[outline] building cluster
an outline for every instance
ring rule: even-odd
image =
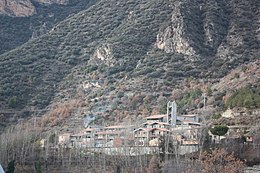
[[[144,123],[140,123],[139,125],[119,125],[103,127],[98,127],[90,126],[86,128],[79,133],[75,134],[68,133],[62,134],[59,137],[58,142],[61,147],[74,147],[78,148],[83,147],[111,147],[134,146],[145,146],[147,147],[158,146],[163,139],[171,140],[173,142],[185,145],[197,145],[199,142],[199,138],[201,130],[204,127],[199,123],[199,119],[197,115],[192,115],[172,116],[172,114],[165,114],[163,115],[154,115],[146,117]]]
[[[155,147],[160,145],[165,140],[170,141],[174,144],[179,144],[182,146],[198,146],[203,135],[203,129],[205,129],[204,125],[200,123],[198,115],[194,114],[177,116],[176,103],[174,102],[169,102],[167,105],[167,113],[162,115],[154,115],[143,118],[145,119],[137,125],[117,125],[104,127],[92,126],[88,126],[79,133],[74,134],[70,133],[66,133],[59,135],[58,142],[58,146],[66,148],[74,148],[91,147],[95,148],[106,147],[124,147],[122,146],[130,147],[134,146]],[[248,130],[250,128],[246,126],[229,126],[229,132],[224,136],[219,136],[213,135],[209,130],[208,134],[212,142],[220,142],[221,140],[230,141],[236,141],[241,139],[241,135],[238,135]],[[252,135],[248,133],[248,136],[244,135],[247,142],[252,142]]]

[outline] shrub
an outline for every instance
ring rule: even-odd
[[[220,126],[216,126],[212,128],[210,128],[210,132],[214,135],[221,136],[225,135],[228,131],[229,128],[226,126],[218,125]]]
[[[221,116],[221,114],[213,114],[211,118],[214,119],[219,119]]]
[[[11,98],[8,102],[9,107],[14,108],[16,108],[18,104],[17,99],[17,97],[15,96]]]
[[[229,107],[231,108],[238,107],[255,108],[259,108],[260,106],[260,92],[258,89],[260,88],[245,87],[247,88],[242,88],[233,93],[233,95],[229,98],[225,104],[226,109],[227,108]]]
[[[184,95],[180,101],[178,103],[179,110],[181,110],[182,111],[184,107],[189,108],[187,107],[192,106],[191,104],[193,100],[200,98],[201,94],[202,96],[202,91],[198,88],[193,90],[192,90],[189,92],[184,94]]]

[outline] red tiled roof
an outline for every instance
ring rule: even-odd
[[[170,131],[168,129],[164,128],[140,128],[135,130],[136,131],[141,130],[149,132],[150,131],[156,130],[163,131]]]
[[[85,132],[94,131],[96,129],[91,128],[87,128],[82,131]]]
[[[69,136],[73,134],[70,133],[65,133],[63,134],[59,135],[61,136]]]
[[[83,136],[85,134],[81,133],[76,134],[70,135],[73,137]]]
[[[119,134],[123,132],[120,131],[102,131],[100,132],[95,133],[97,134]]]
[[[155,130],[164,131],[170,131],[168,129],[164,128],[154,128],[149,131],[151,131]]]
[[[151,115],[153,116],[144,117],[147,119],[157,119],[167,117],[167,115]]]
[[[194,114],[189,114],[185,115],[180,115],[180,117],[196,117],[198,115]]]
[[[143,123],[143,125],[146,124],[150,124],[148,125],[155,124],[166,125],[170,126],[170,124],[165,122],[159,122],[155,121],[153,122],[147,122]]]
[[[170,126],[170,124],[169,123],[161,122],[151,122],[151,124],[155,124],[166,125]]]
[[[115,125],[113,126],[108,126],[104,128],[107,129],[115,129],[118,128],[116,129],[123,128],[121,129],[125,128],[128,128],[132,126],[126,125]]]
[[[135,130],[134,131],[134,132],[142,130],[143,131],[150,131],[152,129],[150,128],[139,128]]]

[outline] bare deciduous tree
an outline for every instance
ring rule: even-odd
[[[216,149],[209,152],[204,152],[201,158],[201,164],[203,172],[204,173],[217,173],[221,172],[230,173],[242,173],[244,169],[243,170],[244,166],[243,162],[238,159],[233,155],[235,154],[230,154],[223,149]]]

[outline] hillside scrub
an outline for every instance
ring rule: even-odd
[[[229,97],[225,104],[225,107],[228,108],[240,107],[253,108],[260,108],[260,90],[259,86],[255,87],[247,87],[239,89],[233,93],[231,97]]]
[[[47,33],[58,23],[60,22],[70,15],[78,12],[82,10],[86,9],[92,5],[97,1],[93,0],[87,0],[83,1],[79,0],[71,0],[65,5],[59,5],[55,4],[49,5],[44,5],[40,3],[33,1],[33,5],[35,6],[37,13],[31,16],[27,17],[12,17],[4,15],[0,15],[0,27],[1,25],[0,32],[0,54],[2,54],[16,48],[16,47],[21,45],[25,43],[31,39],[31,38],[35,38]]]
[[[213,79],[225,76],[229,71],[243,63],[257,60],[254,34],[255,32],[257,15],[254,2],[250,3],[237,2],[220,0],[219,3],[196,1],[132,0],[128,1],[120,0],[100,0],[90,7],[68,17],[55,25],[51,31],[36,38],[9,52],[0,55],[0,109],[15,109],[16,111],[36,109],[44,109],[56,100],[62,102],[69,98],[75,99],[79,94],[86,99],[102,100],[106,109],[101,116],[115,118],[121,115],[111,112],[111,106],[119,112],[123,112],[130,117],[134,114],[139,115],[142,110],[142,99],[132,99],[130,105],[128,99],[135,95],[152,95],[156,96],[163,91],[167,100],[174,100],[170,93],[176,88],[184,89],[183,81],[190,76],[196,80]],[[184,96],[178,106],[181,114],[203,107],[201,93],[199,89]],[[93,103],[87,109],[96,113],[101,104]],[[147,104],[151,113],[158,105],[155,97],[151,104]],[[112,96],[120,89],[125,92],[123,98],[121,94],[118,98]],[[98,83],[99,87],[92,86],[87,88],[85,84]],[[241,19],[240,14],[248,10],[253,9]],[[239,25],[250,20],[253,25]],[[104,81],[109,81],[109,85],[105,85]],[[97,98],[91,98],[97,94]],[[56,14],[60,12],[54,10]]]
[[[201,99],[202,93],[201,89],[197,88],[195,89],[194,89],[184,94],[181,100],[179,102],[178,100],[178,105],[180,112],[185,111],[188,107],[194,109],[194,108],[198,108],[198,106],[199,105],[195,104],[195,100]]]

